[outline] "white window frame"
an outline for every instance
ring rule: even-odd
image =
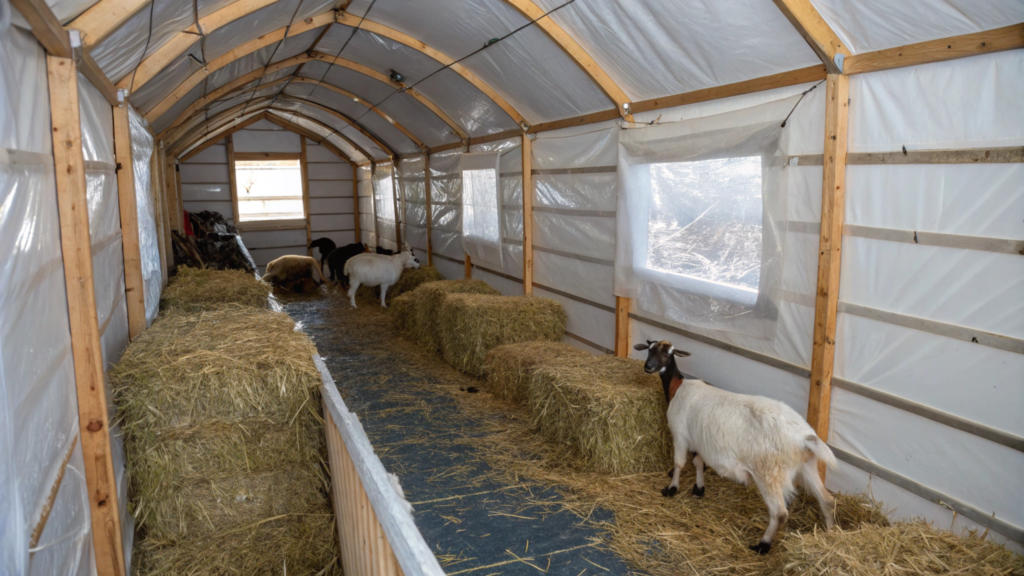
[[[232,201],[234,212],[233,216],[235,228],[241,231],[250,231],[296,229],[306,227],[309,220],[309,202],[306,160],[301,153],[232,153],[229,159],[229,165]],[[284,160],[299,161],[301,193],[303,216],[299,218],[287,218],[241,221],[240,205],[242,201],[239,194],[238,189],[236,162],[241,161],[273,161]]]

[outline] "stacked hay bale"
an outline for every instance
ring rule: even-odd
[[[413,291],[423,284],[430,282],[443,281],[444,277],[434,266],[423,266],[423,267],[403,270],[397,283],[389,288],[386,297],[386,302],[389,307],[393,305],[394,299],[402,295]],[[357,300],[379,303],[380,297],[379,287],[361,286],[357,292]]]
[[[287,315],[252,305],[207,305],[199,313],[178,302],[128,347],[121,361],[109,373],[122,422],[133,509],[141,537],[136,541],[134,563],[138,574],[256,574],[288,572],[298,574],[340,574],[327,474],[322,465],[325,453],[318,389],[320,377],[310,358],[316,348]]]
[[[431,281],[423,284],[413,291],[396,299],[397,304],[392,313],[396,325],[410,334],[429,350],[441,351],[438,325],[438,314],[447,296],[453,294],[476,294],[497,295],[501,293],[482,281],[470,279]]]
[[[161,295],[160,306],[161,310],[177,309],[194,311],[223,304],[236,304],[267,308],[272,287],[261,281],[253,273],[240,270],[224,270],[202,269],[180,266]]]
[[[443,356],[450,365],[464,372],[477,376],[483,376],[486,354],[496,346],[520,342],[537,341],[559,342],[564,338],[567,316],[561,305],[552,299],[529,296],[498,296],[479,294],[450,294],[444,298],[437,316],[436,323]]]
[[[589,353],[561,342],[533,341],[502,345],[494,348],[487,354],[484,365],[487,388],[493,395],[508,401],[525,405],[529,399],[530,382],[539,366],[555,365],[567,358],[582,358],[591,357]]]

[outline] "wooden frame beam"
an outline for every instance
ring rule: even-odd
[[[236,132],[243,129],[265,117],[265,112],[260,111],[255,115],[247,118],[229,127],[225,124],[206,135],[206,140],[199,145],[189,150],[180,157],[180,161],[184,162],[190,159],[226,137],[229,137]]]
[[[630,99],[605,70],[567,33],[551,17],[545,17],[545,11],[539,7],[531,0],[502,0],[529,20],[535,21],[535,25],[539,28],[560,48],[573,60],[615,105],[621,115],[625,116],[633,110],[626,110],[626,105],[630,103]]]
[[[272,123],[302,136],[326,148],[344,161],[354,165],[353,161],[346,155],[323,137],[287,120],[268,113],[265,119]]]
[[[309,190],[306,137],[300,135],[300,168],[302,188],[304,214],[306,223],[305,229],[306,233],[307,256],[312,257],[312,250],[309,246],[312,241],[311,234],[311,219]]]
[[[533,295],[533,273],[534,269],[533,256],[533,216],[532,142],[528,134],[524,133],[522,137],[521,153],[522,159],[522,191],[523,213],[523,279],[524,295]]]
[[[83,46],[92,47],[98,44],[131,18],[136,13],[148,4],[148,0],[101,0],[70,22],[69,27],[82,31]]]
[[[526,121],[520,113],[488,84],[462,65],[438,50],[404,33],[366,18],[359,18],[359,28],[366,31],[392,40],[422,53],[446,66],[469,82],[491,100],[519,125],[524,125]],[[339,13],[338,22],[343,24],[346,19],[344,13]]]
[[[844,71],[848,74],[857,74],[956,59],[993,52],[1024,48],[1024,22],[1002,28],[948,38],[924,42],[883,50],[854,55],[846,60]]]
[[[430,153],[424,153],[424,172],[425,194],[426,223],[427,249],[427,261],[429,266],[433,266],[432,233],[432,209],[431,186],[430,161]]]
[[[325,112],[346,123],[357,130],[363,135],[369,139],[391,158],[395,157],[394,153],[390,148],[374,135],[348,116],[331,108],[309,100],[283,95],[278,98],[279,101],[297,102],[303,105],[307,105]]]
[[[95,560],[98,574],[102,576],[125,576],[125,565],[116,481],[113,465],[101,343],[95,296],[89,218],[81,128],[76,67],[73,60],[47,55],[51,123],[61,241],[79,417],[79,433],[81,437]]]
[[[127,106],[113,107],[114,133],[114,143],[117,166],[117,178],[124,267],[125,287],[129,333],[130,340],[134,340],[146,327],[145,293],[142,273],[134,167],[132,154],[129,115]]]
[[[204,68],[195,72],[179,85],[146,114],[146,118],[151,122],[155,121],[213,72],[257,50],[283,40],[286,36],[293,37],[308,31],[331,23],[334,19],[334,12],[328,12],[304,20],[291,26],[283,27],[258,37],[240,45],[211,62]],[[279,63],[266,68],[276,68],[275,72],[283,68]]]
[[[845,46],[809,0],[773,0],[776,5],[819,57],[830,73],[843,73],[843,60],[851,56],[849,49]]]
[[[616,357],[627,358],[630,352],[630,322],[629,313],[631,305],[631,298],[616,296],[614,353]]]
[[[232,115],[239,115],[260,109],[265,104],[269,103],[274,97],[269,96],[242,102],[231,107],[220,111],[208,117],[199,122],[182,125],[179,129],[169,134],[166,140],[176,152],[181,152],[181,142],[192,143],[189,139],[201,133],[207,134],[220,127],[219,122]]]
[[[331,91],[351,99],[355,102],[369,109],[395,127],[422,149],[426,148],[425,144],[410,131],[384,112],[364,99],[359,97],[352,93],[325,82],[318,82],[309,78],[295,77],[290,80],[290,84],[313,84]]]
[[[826,111],[822,201],[817,282],[809,399],[807,420],[821,439],[828,441],[831,388],[833,372],[836,322],[839,288],[845,189],[845,174],[847,162],[847,143],[849,100],[849,75],[829,74],[826,83]],[[824,475],[824,467],[819,467],[820,474]]]

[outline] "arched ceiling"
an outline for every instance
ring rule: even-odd
[[[696,0],[474,0],[120,0],[56,0],[52,11],[69,27],[83,32],[83,43],[102,70],[144,114],[160,137],[178,150],[264,106],[263,114],[300,114],[295,121],[318,123],[366,160],[420,151],[542,125],[552,126],[588,117],[611,118],[719,87],[825,66],[830,70],[902,44],[988,30],[1024,20],[1024,4],[1016,0],[992,0],[981,7],[969,0],[941,0],[953,11],[939,19],[930,16],[935,0],[868,0],[853,8],[844,0],[725,0],[710,3]],[[392,69],[403,75],[398,83],[389,77]]]

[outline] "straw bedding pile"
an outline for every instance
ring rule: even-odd
[[[386,302],[390,308],[394,299],[402,295],[413,291],[423,284],[430,282],[443,281],[444,277],[434,266],[424,266],[419,268],[403,270],[399,279],[394,285],[388,288]],[[357,292],[357,299],[364,301],[372,301],[379,304],[380,296],[379,287],[361,286]]]
[[[140,574],[251,574],[280,573],[284,565],[291,574],[340,574],[328,491],[330,483],[322,466],[325,453],[318,395],[319,375],[310,358],[315,349],[306,336],[294,330],[295,323],[285,314],[234,304],[193,312],[178,309],[167,311],[127,349],[121,361],[109,371],[123,430],[133,509],[142,537],[136,542],[134,563]]]
[[[660,381],[656,375],[645,374],[641,361],[605,356],[566,356],[539,366],[529,382],[528,404],[540,432],[553,444],[567,450],[581,469],[616,474],[629,474],[666,470],[671,464],[671,441],[667,426],[664,395]]]
[[[578,358],[591,357],[589,353],[561,342],[538,341],[509,344],[496,347],[487,354],[484,366],[486,377],[487,389],[496,396],[505,400],[525,405],[528,399],[530,382],[539,366],[554,365],[566,358]]]
[[[559,303],[551,299],[528,296],[497,296],[478,294],[450,294],[444,300],[437,315],[436,324],[444,358],[452,366],[471,375],[482,376],[484,363],[487,353],[498,345],[530,341],[561,341],[564,337],[567,315]]]
[[[193,311],[224,304],[235,303],[255,307],[267,307],[271,286],[257,279],[252,273],[241,270],[226,270],[198,269],[185,266],[180,266],[164,291],[160,303],[161,310],[176,308]]]
[[[501,294],[483,281],[471,279],[461,279],[459,280],[446,280],[424,283],[412,292],[402,296],[405,300],[394,309],[392,314],[396,326],[412,335],[422,346],[431,351],[440,351],[440,343],[438,325],[438,314],[447,296],[451,294],[476,294],[497,295]]]

